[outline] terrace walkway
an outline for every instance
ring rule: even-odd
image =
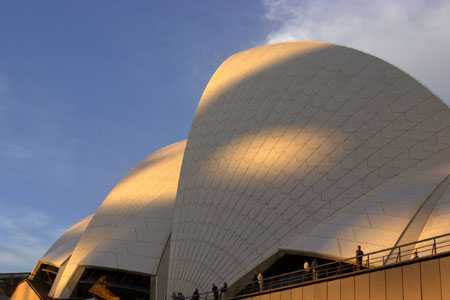
[[[450,233],[415,242],[409,243],[370,253],[364,255],[362,265],[358,265],[355,257],[318,266],[314,272],[307,272],[303,270],[282,274],[264,279],[263,289],[260,291],[258,281],[251,282],[235,296],[226,299],[279,300],[379,300],[403,299],[414,300],[450,300]],[[209,300],[213,299],[211,292],[201,293],[201,299]]]

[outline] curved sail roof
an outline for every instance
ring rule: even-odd
[[[450,173],[450,110],[444,103],[413,78],[395,67],[373,56],[346,47],[317,42],[293,42],[264,46],[237,53],[226,60],[213,75],[201,98],[188,139],[177,198],[171,245],[169,291],[189,292],[196,288],[207,291],[212,282],[234,282],[281,249],[307,251],[333,257],[353,257],[355,246],[360,243],[367,252],[394,245],[429,195]]]
[[[89,215],[73,225],[62,234],[47,251],[39,261],[39,263],[43,263],[50,264],[58,268],[69,258],[72,253],[82,234],[83,234],[92,218],[93,215]]]
[[[58,276],[50,292],[54,298],[69,297],[80,275],[80,268],[86,266],[116,269],[148,274],[155,274],[165,245],[169,237],[171,230],[173,210],[178,184],[179,175],[185,147],[185,140],[158,150],[151,154],[145,159],[127,176],[116,185],[103,202],[94,215],[89,225],[77,245],[62,274]]]
[[[56,242],[42,259],[61,266],[50,294],[54,298],[69,298],[85,267],[115,269],[158,276],[162,264],[163,270],[158,282],[160,293],[182,292],[189,295],[195,287],[206,292],[212,283],[226,282],[233,284],[281,250],[333,258],[353,257],[356,245],[361,245],[366,253],[450,231],[450,108],[429,90],[403,71],[375,57],[350,48],[324,43],[310,41],[268,45],[240,52],[227,59],[213,75],[200,100],[188,139],[161,149],[151,154],[115,186],[92,217],[77,229],[78,238],[69,234]]]

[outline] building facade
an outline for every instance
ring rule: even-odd
[[[212,76],[200,100],[187,140],[164,148],[151,155],[114,188],[95,213],[76,244],[64,260],[49,293],[53,298],[67,298],[73,296],[88,269],[116,270],[148,279],[150,292],[144,297],[164,299],[175,291],[190,295],[195,288],[208,292],[212,283],[221,284],[227,282],[237,290],[258,272],[270,267],[281,252],[293,253],[298,256],[334,260],[353,256],[356,246],[360,245],[367,252],[450,232],[450,108],[415,79],[397,68],[375,57],[347,47],[317,42],[292,42],[259,47],[238,53],[227,59]]]

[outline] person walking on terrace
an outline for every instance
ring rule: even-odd
[[[221,300],[226,298],[225,297],[228,287],[227,288],[227,283],[225,282],[224,281],[223,285],[220,290],[220,298]]]
[[[310,277],[311,268],[309,263],[306,259],[303,266],[304,270],[303,281],[309,280],[311,276]]]
[[[356,250],[355,253],[357,268],[357,270],[361,270],[363,261],[364,253],[362,250],[360,245],[358,245]]]
[[[257,279],[259,287],[259,291],[261,292],[263,290],[264,286],[264,281],[263,276],[261,272],[259,272],[257,276]]]
[[[219,298],[219,291],[218,287],[214,284],[213,283],[212,288],[211,292],[212,290],[214,300],[218,300]]]
[[[316,280],[318,277],[318,273],[317,271],[318,263],[316,258],[314,258],[312,262],[312,272],[313,278],[311,279]]]
[[[194,300],[200,300],[200,295],[198,289],[195,289],[191,299]]]
[[[412,259],[415,260],[419,258],[418,251],[419,250],[415,249]]]

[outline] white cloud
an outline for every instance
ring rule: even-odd
[[[2,172],[0,178],[2,183],[11,183],[10,190],[20,188],[23,184],[21,180],[17,181],[6,177],[17,176],[14,172],[27,175],[34,171],[39,174],[45,173],[46,181],[51,182],[56,179],[58,184],[62,184],[61,177],[64,182],[72,182],[66,179],[75,171],[75,166],[71,160],[72,149],[70,144],[61,145],[60,139],[56,144],[53,140],[58,136],[52,122],[47,120],[51,113],[46,111],[42,112],[38,102],[29,104],[25,101],[21,101],[15,95],[12,83],[9,77],[0,71],[0,164]],[[48,215],[40,210],[38,205],[34,207],[24,207],[20,205],[21,201],[10,201],[1,196],[0,201],[0,272],[10,272],[31,271],[36,262],[63,231],[63,227]],[[29,123],[25,129],[21,127],[25,121]],[[40,117],[35,121],[28,118]],[[50,133],[41,135],[41,131]],[[31,131],[30,127],[39,128]],[[42,204],[47,207],[45,200]]]
[[[265,18],[276,27],[267,37],[266,42],[271,43],[294,40],[320,40],[352,47],[377,56],[401,68],[423,83],[450,105],[450,0],[438,0],[434,1],[426,0],[333,0],[328,1],[314,0],[263,0],[266,12]]]
[[[62,232],[62,228],[54,225],[51,218],[44,213],[31,208],[25,208],[13,207],[0,202],[0,273],[5,272],[10,272],[31,271],[38,258],[43,255],[50,245]]]

